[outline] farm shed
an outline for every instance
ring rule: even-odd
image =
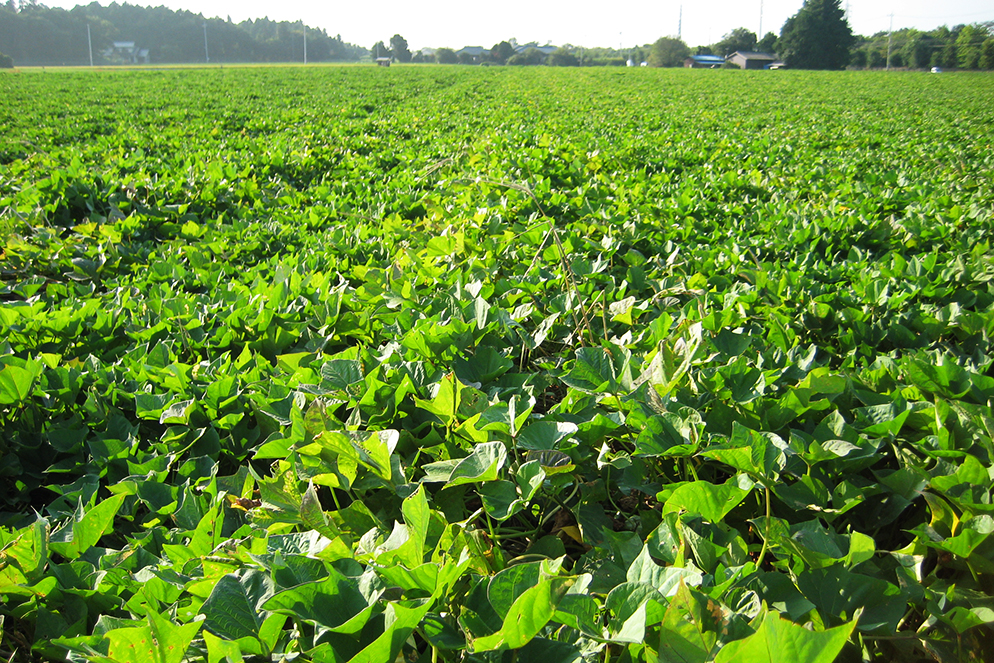
[[[687,58],[684,62],[684,67],[689,68],[719,68],[724,64],[725,60],[723,57],[712,55],[695,55]]]
[[[763,69],[772,64],[778,62],[778,58],[773,54],[765,53],[736,51],[727,57],[727,60],[737,65],[742,69]]]

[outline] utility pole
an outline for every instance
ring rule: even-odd
[[[888,34],[888,45],[887,49],[886,70],[890,70],[891,54],[892,35],[893,25],[893,12],[890,16],[890,26]]]
[[[682,3],[679,8],[678,29],[678,39],[682,39]]]
[[[88,45],[89,51],[89,62],[91,67],[94,67],[93,63],[92,44],[90,26],[91,25],[87,24]]]
[[[204,41],[205,51],[205,59],[208,64],[209,62],[209,56],[207,36],[207,24],[205,21],[203,24]]]
[[[758,39],[763,39],[762,25],[763,19],[763,1],[761,0],[760,1],[759,27],[758,34]]]
[[[303,29],[303,64],[307,65],[307,40],[306,23],[305,25],[302,19],[301,22]]]

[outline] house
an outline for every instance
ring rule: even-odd
[[[481,63],[489,54],[491,49],[478,46],[466,46],[456,52],[460,62],[465,63]]]
[[[684,62],[684,67],[691,68],[708,68],[710,69],[723,67],[722,66],[726,60],[722,57],[713,55],[695,55],[687,58]]]
[[[737,51],[726,57],[726,60],[738,66],[742,69],[762,69],[769,68],[769,66],[779,62],[778,58],[774,54],[743,51]]]
[[[110,48],[107,49],[102,53],[105,58],[113,62],[122,62],[135,64],[140,62],[146,64],[150,62],[149,49],[136,48],[136,43],[132,41],[115,41]]]
[[[387,57],[379,57],[375,59],[377,66],[384,67],[389,67],[393,58]]]
[[[525,44],[518,44],[516,41],[513,45],[513,47],[516,53],[523,53],[528,50],[533,48],[547,56],[558,50],[558,47],[548,44],[541,46],[536,42],[532,42]]]

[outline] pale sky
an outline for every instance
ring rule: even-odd
[[[367,47],[398,32],[406,38],[412,50],[428,47],[490,46],[512,37],[523,43],[532,42],[616,47],[648,44],[663,36],[680,36],[691,46],[714,43],[733,29],[741,26],[758,33],[779,32],[785,20],[800,8],[804,0],[709,0],[694,3],[677,0],[632,1],[613,6],[603,0],[501,0],[484,4],[475,0],[386,0],[340,3],[321,3],[304,0],[283,0],[276,2],[257,0],[130,0],[131,4],[162,6],[238,21],[265,17],[281,21],[303,21],[311,26],[323,28],[331,35],[340,34],[345,41]],[[994,4],[989,0],[905,0],[851,0],[842,7],[849,7],[850,24],[856,34],[869,35],[888,29],[893,14],[893,29],[908,27],[928,30],[942,25],[994,21]],[[44,5],[71,8],[80,2],[43,1]],[[99,0],[105,6],[110,0]]]

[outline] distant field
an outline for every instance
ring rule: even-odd
[[[0,73],[0,655],[9,660],[222,661],[590,661],[970,661],[994,657],[994,440],[994,75],[958,74],[319,65],[129,70],[26,70]]]

